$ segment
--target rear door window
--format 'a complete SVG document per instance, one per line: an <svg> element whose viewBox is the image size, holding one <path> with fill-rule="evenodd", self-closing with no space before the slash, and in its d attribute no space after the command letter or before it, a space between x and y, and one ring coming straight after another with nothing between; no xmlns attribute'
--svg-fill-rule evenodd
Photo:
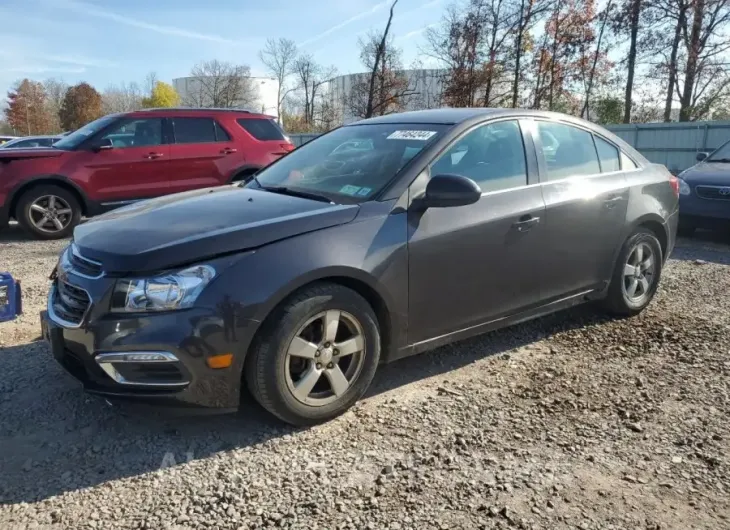
<svg viewBox="0 0 730 530"><path fill-rule="evenodd" d="M172 119L173 130L176 144L203 143L217 142L215 122L210 118L181 118L177 117Z"/></svg>
<svg viewBox="0 0 730 530"><path fill-rule="evenodd" d="M537 127L547 168L547 180L550 181L579 176L597 175L601 172L597 153L592 134L582 129L561 123L544 121L537 121Z"/></svg>
<svg viewBox="0 0 730 530"><path fill-rule="evenodd" d="M236 122L252 136L259 141L285 141L286 139L283 132L274 120L258 118L240 118Z"/></svg>

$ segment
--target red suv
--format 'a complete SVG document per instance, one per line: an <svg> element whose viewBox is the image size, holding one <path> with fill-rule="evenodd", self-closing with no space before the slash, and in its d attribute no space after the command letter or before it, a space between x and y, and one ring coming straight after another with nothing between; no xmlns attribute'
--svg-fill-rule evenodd
<svg viewBox="0 0 730 530"><path fill-rule="evenodd" d="M91 216L135 201L193 189L221 185L246 178L295 148L271 116L230 109L151 109L105 116L66 136L48 149L0 150L0 229L13 217L38 239L57 239L69 236L82 216Z"/></svg>

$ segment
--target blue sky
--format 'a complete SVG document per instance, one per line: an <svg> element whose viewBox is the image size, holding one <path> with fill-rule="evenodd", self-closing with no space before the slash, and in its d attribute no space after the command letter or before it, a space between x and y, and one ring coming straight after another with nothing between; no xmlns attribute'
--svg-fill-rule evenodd
<svg viewBox="0 0 730 530"><path fill-rule="evenodd" d="M152 0L1 0L0 11L3 29L0 39L0 101L16 79L25 77L40 80L50 77L61 78L71 84L84 80L102 90L110 84L135 81L142 83L148 71L156 71L159 79L166 80L187 75L196 61L216 59L250 65L254 74L265 73L256 55L268 37L287 37L298 43L301 49L311 52L320 63L335 65L342 74L360 71L357 42L359 36L386 24L389 0ZM400 0L397 6L392 32L404 52L404 64L409 65L418 55L425 28L438 22L446 5L446 0Z"/></svg>

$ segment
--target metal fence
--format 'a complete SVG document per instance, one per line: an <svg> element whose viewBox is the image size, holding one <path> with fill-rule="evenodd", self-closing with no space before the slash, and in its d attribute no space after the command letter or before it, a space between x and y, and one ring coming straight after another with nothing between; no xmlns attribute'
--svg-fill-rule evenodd
<svg viewBox="0 0 730 530"><path fill-rule="evenodd" d="M710 121L704 122L630 124L611 125L606 128L634 147L652 162L663 164L671 171L677 173L695 164L697 152L710 152L717 148L730 139L730 121ZM290 138L297 147L317 137L319 134L290 134Z"/></svg>
<svg viewBox="0 0 730 530"><path fill-rule="evenodd" d="M696 153L701 152L712 152L730 139L730 121L709 121L705 122L660 123L615 125L607 126L609 130L631 145L652 162L663 164L671 171L676 173L685 169L696 163Z"/></svg>

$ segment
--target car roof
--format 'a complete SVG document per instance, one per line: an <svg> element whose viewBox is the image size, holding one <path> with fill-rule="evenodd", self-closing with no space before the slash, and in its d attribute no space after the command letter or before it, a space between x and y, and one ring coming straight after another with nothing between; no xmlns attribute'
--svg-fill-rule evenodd
<svg viewBox="0 0 730 530"><path fill-rule="evenodd" d="M587 126L595 127L595 125L582 119L565 114L539 110L504 108L440 108L405 112L370 118L353 123L348 125L375 124L381 123L383 124L412 123L453 125L469 121L479 121L486 118L509 116L540 117L577 123Z"/></svg>
<svg viewBox="0 0 730 530"><path fill-rule="evenodd" d="M245 115L248 117L257 118L274 119L273 116L252 112L246 109L238 108L213 108L191 107L175 107L171 108L153 108L137 110L127 113L120 113L119 116L142 116L151 114L162 116L179 115L202 116L208 116L217 114L226 113Z"/></svg>

